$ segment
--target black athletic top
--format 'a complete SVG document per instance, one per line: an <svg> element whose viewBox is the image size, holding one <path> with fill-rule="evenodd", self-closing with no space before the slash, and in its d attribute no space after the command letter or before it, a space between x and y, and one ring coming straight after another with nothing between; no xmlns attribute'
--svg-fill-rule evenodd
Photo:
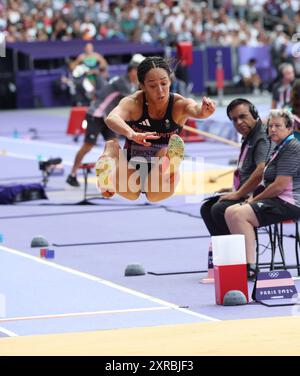
<svg viewBox="0 0 300 376"><path fill-rule="evenodd" d="M134 131L139 133L152 132L158 133L161 137L156 140L148 140L152 145L147 147L136 143L130 140L126 139L124 149L127 149L127 157L128 161L134 157L144 157L149 163L151 157L154 157L158 150L163 147L167 147L171 135L181 133L183 127L175 122L172 117L172 113L174 101L174 94L170 92L169 100L166 112L162 119L151 119L148 112L148 105L146 101L145 94L143 94L143 112L140 118L135 121L128 121L126 122Z"/></svg>

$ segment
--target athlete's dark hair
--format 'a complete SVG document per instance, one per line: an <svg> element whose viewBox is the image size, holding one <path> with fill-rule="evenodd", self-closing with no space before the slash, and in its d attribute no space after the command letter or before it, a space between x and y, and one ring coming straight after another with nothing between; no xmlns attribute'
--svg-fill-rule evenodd
<svg viewBox="0 0 300 376"><path fill-rule="evenodd" d="M137 74L139 82L143 84L145 79L146 74L152 69L156 68L160 68L165 70L170 78L172 71L169 65L166 60L161 57L155 56L151 56L153 57L148 57L143 60L139 65L138 67Z"/></svg>

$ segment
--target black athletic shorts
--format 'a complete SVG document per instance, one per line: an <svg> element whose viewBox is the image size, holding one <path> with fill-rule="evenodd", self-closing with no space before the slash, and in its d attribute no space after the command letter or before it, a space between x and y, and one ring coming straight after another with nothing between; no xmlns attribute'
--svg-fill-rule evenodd
<svg viewBox="0 0 300 376"><path fill-rule="evenodd" d="M129 160L129 164L135 169L139 171L140 175L141 187L141 193L146 193L146 189L145 186L146 180L154 164L150 162L139 161L138 158L133 158Z"/></svg>
<svg viewBox="0 0 300 376"><path fill-rule="evenodd" d="M99 133L101 133L105 141L107 141L113 138L117 138L117 136L112 130L108 128L104 121L103 117L100 118L91 116L92 115L87 114L86 117L87 125L84 142L94 145L96 144Z"/></svg>
<svg viewBox="0 0 300 376"><path fill-rule="evenodd" d="M285 201L279 198L275 197L276 198L271 198L263 199L253 203L250 203L250 205L254 211L258 220L260 226L265 226L281 222L285 220L296 220L300 218L300 208Z"/></svg>

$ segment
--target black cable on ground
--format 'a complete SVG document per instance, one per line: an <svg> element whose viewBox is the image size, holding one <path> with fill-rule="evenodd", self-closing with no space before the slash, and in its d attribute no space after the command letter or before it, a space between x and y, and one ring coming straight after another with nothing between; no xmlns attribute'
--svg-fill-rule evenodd
<svg viewBox="0 0 300 376"><path fill-rule="evenodd" d="M0 220L14 219L27 218L43 217L56 216L68 215L83 214L103 213L110 212L131 211L137 210L141 210L144 208L137 208L127 207L129 208L125 208L106 210L101 210L85 211L71 212L73 211L68 212L54 213L33 214L22 215L10 216L6 216L0 217ZM152 207L151 209L158 209L156 207Z"/></svg>
<svg viewBox="0 0 300 376"><path fill-rule="evenodd" d="M51 245L58 247L62 247L81 246L102 245L120 244L131 243L147 242L160 241L184 240L190 239L194 239L205 238L210 237L210 235L197 235L195 236L171 237L165 238L156 238L140 239L126 240L110 241L98 242L78 243L72 243L60 244L54 243Z"/></svg>

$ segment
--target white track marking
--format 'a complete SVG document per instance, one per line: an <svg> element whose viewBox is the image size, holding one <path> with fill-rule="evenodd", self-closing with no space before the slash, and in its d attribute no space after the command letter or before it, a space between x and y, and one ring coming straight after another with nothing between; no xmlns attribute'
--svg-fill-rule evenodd
<svg viewBox="0 0 300 376"><path fill-rule="evenodd" d="M169 307L151 307L147 308L134 308L130 309L110 310L97 311L85 312L68 313L58 314L44 315L32 316L28 316L12 317L0 319L0 323L9 322L23 321L34 320L51 319L66 318L93 316L112 314L134 313L136 312L159 311L172 309Z"/></svg>
<svg viewBox="0 0 300 376"><path fill-rule="evenodd" d="M0 327L0 332L1 332L9 336L10 337L15 337L19 336L15 333L7 329ZM1 342L1 338L0 340Z"/></svg>
<svg viewBox="0 0 300 376"><path fill-rule="evenodd" d="M78 146L74 145L61 144L43 141L33 140L35 141L20 138L18 139L14 139L7 137L0 137L0 142L2 139L5 143L6 142L14 144L20 144L24 145L25 144L32 145L37 146L35 145L48 146L55 149L61 149L65 150L67 149L76 151L78 150Z"/></svg>
<svg viewBox="0 0 300 376"><path fill-rule="evenodd" d="M7 137L0 137L0 141L2 140L7 143L18 144L24 145L24 144L36 146L38 145L55 149L60 150L68 150L72 151L77 152L79 146L73 145L61 144L48 142L44 141L34 140L35 141L19 138L21 139L14 139ZM7 151L5 147L6 146L2 146L2 150L6 150L6 156L11 157L30 160L37 160L36 156L30 155L25 152L26 154L9 152L9 146L7 146ZM206 164L203 158L205 169L222 169L226 168L230 169L227 165L207 163ZM195 163L188 159L182 161L181 169L185 168L186 170L191 168L192 172L195 168L194 164ZM103 147L98 147L93 151L98 155L102 153ZM64 159L63 164L69 166L73 166L73 160L68 161ZM0 150L1 153L1 147Z"/></svg>

